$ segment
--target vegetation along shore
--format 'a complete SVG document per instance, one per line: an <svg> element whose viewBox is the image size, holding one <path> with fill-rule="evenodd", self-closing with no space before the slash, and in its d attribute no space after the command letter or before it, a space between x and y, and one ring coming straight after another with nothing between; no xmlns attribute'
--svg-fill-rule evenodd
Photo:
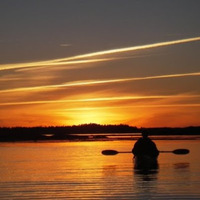
<svg viewBox="0 0 200 200"><path fill-rule="evenodd" d="M182 127L174 128L170 127L148 128L139 128L127 125L122 124L118 125L111 125L89 124L82 124L84 125L65 126L61 126L39 127L0 127L0 142L19 141L38 141L61 140L104 140L109 139L108 135L118 135L123 136L132 135L136 135L136 136L144 130L148 130L149 134L152 136L171 136L180 135L187 136L196 135L200 135L200 126Z"/></svg>

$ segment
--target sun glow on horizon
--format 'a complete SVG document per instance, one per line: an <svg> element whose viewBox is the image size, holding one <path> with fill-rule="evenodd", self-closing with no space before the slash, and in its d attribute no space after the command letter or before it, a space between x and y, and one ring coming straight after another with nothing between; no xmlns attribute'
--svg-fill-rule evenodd
<svg viewBox="0 0 200 200"><path fill-rule="evenodd" d="M149 73L138 73L137 68L132 68L133 59L129 60L122 56L116 57L120 54L140 50L144 50L172 45L185 43L199 41L200 37L183 39L137 46L127 47L94 52L58 59L26 63L20 63L4 65L0 65L0 70L3 75L1 81L0 96L1 94L0 105L1 112L0 121L0 126L35 126L68 125L92 123L103 124L126 124L136 126L165 126L166 123L170 126L195 125L200 125L200 121L199 117L200 111L200 94L198 89L193 87L197 85L200 74L199 69L187 71L189 70L156 71L151 70L153 64L149 66L149 57L145 63L149 70ZM129 61L129 67L126 72L124 69ZM116 67L118 63L120 59L120 69ZM171 87L175 82L178 87ZM109 68L112 73L107 73ZM115 56L109 58L112 53ZM163 66L162 60L160 65ZM131 54L131 58L135 57Z"/></svg>
<svg viewBox="0 0 200 200"><path fill-rule="evenodd" d="M89 123L103 124L107 121L109 121L106 118L106 113L102 111L91 110L87 110L83 111L84 110L80 111L79 112L78 114L74 114L73 121L72 119L71 124L91 124Z"/></svg>

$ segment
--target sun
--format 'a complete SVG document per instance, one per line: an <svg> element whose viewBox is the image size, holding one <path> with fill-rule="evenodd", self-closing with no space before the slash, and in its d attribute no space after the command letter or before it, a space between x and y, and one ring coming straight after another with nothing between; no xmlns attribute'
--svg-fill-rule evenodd
<svg viewBox="0 0 200 200"><path fill-rule="evenodd" d="M105 121L105 116L106 114L104 112L92 110L88 110L86 111L87 110L83 111L78 114L77 115L75 120L76 124L94 123L101 124L105 122L106 120Z"/></svg>
<svg viewBox="0 0 200 200"><path fill-rule="evenodd" d="M109 112L107 112L104 110L103 110L96 108L78 108L74 110L69 112L63 113L63 117L64 116L64 114L66 119L65 124L72 125L86 124L93 123L100 124L104 124L108 123L109 117Z"/></svg>
<svg viewBox="0 0 200 200"><path fill-rule="evenodd" d="M60 117L58 122L67 125L72 125L89 124L93 123L98 124L116 124L125 123L127 120L127 112L120 109L113 109L111 106L111 108L108 106L91 106L83 107L79 106L81 107L77 107L69 109L64 109L58 113Z"/></svg>

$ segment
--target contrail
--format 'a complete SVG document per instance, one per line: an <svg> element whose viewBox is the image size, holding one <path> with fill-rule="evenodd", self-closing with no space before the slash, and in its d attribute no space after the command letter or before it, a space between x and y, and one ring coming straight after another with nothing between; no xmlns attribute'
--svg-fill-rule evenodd
<svg viewBox="0 0 200 200"><path fill-rule="evenodd" d="M200 96L200 95L152 95L148 96L126 96L108 97L96 98L78 99L57 100L52 100L34 101L14 102L12 102L0 103L0 106L8 106L23 105L40 104L48 104L61 103L65 103L90 102L94 102L111 101L118 101L131 100L135 100L152 99L161 99L178 98L199 98Z"/></svg>
<svg viewBox="0 0 200 200"><path fill-rule="evenodd" d="M152 108L159 107L157 108L162 107L200 107L200 104L186 104L182 103L184 104L149 104L151 105L147 104L144 104L128 106L127 105L121 106L110 106L94 107L89 107L69 108L62 109L61 113L62 112L69 111L89 111L96 110L113 109L117 109L124 108L122 109L137 108Z"/></svg>
<svg viewBox="0 0 200 200"><path fill-rule="evenodd" d="M157 79L170 78L186 77L191 76L200 76L200 72L195 72L193 73L184 73L176 74L160 75L156 76L138 77L129 78L117 79L97 80L85 81L75 82L71 82L59 84L51 85L40 86L30 87L26 87L10 89L0 90L0 93L12 92L35 91L40 91L48 89L55 89L63 87L70 87L85 86L89 85L106 84L124 82L134 81L149 80Z"/></svg>
<svg viewBox="0 0 200 200"><path fill-rule="evenodd" d="M32 62L26 63L22 63L10 64L0 65L0 70L15 69L20 68L24 68L41 66L56 65L60 62L73 61L71 60L83 59L91 57L101 56L113 54L118 53L128 52L131 51L142 50L147 49L160 47L172 45L185 43L190 42L199 41L200 39L200 37L192 37L194 38L189 38L177 40L162 42L144 45L128 47L115 49L108 50L95 52L74 56L59 59L55 59L44 61Z"/></svg>
<svg viewBox="0 0 200 200"><path fill-rule="evenodd" d="M190 42L196 41L200 40L200 37L192 37L194 38L189 38L177 40L162 42L150 44L137 46L121 48L109 50L102 51L96 52L80 55L67 58L67 60L73 59L86 58L96 56L106 55L110 54L126 52L138 50L153 48L166 46L178 44ZM61 58L60 62L62 60Z"/></svg>
<svg viewBox="0 0 200 200"><path fill-rule="evenodd" d="M78 60L67 61L57 62L51 62L47 61L31 63L12 64L0 65L0 71L4 70L13 69L17 69L21 68L25 70L26 69L34 67L34 66L38 68L50 66L68 65L81 64L94 63L98 62L102 62L114 60L121 59L119 58L103 58L101 59L94 59Z"/></svg>
<svg viewBox="0 0 200 200"><path fill-rule="evenodd" d="M70 61L64 61L55 63L55 62L48 64L48 66L57 66L56 67L56 68L48 68L48 70L54 70L63 69L64 67L69 70L71 69L86 68L86 66L84 65L78 65L81 64L86 64L93 63L104 62L109 61L126 59L140 57L145 57L143 56L125 56L121 57L112 57L108 58L92 59L86 59ZM47 65L45 66L46 65L41 66L43 65L39 66L36 66L38 67L34 68L30 66L30 68L21 68L17 70L18 72L25 71L29 71L44 69L47 67ZM61 66L61 68L59 68L57 67Z"/></svg>

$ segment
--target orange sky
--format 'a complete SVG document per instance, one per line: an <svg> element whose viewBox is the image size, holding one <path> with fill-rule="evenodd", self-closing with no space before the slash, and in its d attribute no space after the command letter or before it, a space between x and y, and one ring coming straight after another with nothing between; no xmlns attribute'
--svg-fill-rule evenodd
<svg viewBox="0 0 200 200"><path fill-rule="evenodd" d="M200 125L200 103L199 82L200 71L194 68L200 64L196 50L199 46L200 37L153 43L89 53L65 58L27 63L16 63L0 65L2 74L1 78L0 103L0 126L35 126L68 125L88 123L111 124L118 124L122 123L140 127L165 126L183 126ZM184 43L191 43L196 46L192 50Z"/></svg>
<svg viewBox="0 0 200 200"><path fill-rule="evenodd" d="M178 1L139 1L109 0L94 1L90 0L78 1L44 1L22 0L20 1L0 1L0 22L1 26L0 37L0 127L11 126L57 126L89 123L112 124L126 124L141 127L167 127L200 126L200 25L200 1L190 1L186 0Z"/></svg>

